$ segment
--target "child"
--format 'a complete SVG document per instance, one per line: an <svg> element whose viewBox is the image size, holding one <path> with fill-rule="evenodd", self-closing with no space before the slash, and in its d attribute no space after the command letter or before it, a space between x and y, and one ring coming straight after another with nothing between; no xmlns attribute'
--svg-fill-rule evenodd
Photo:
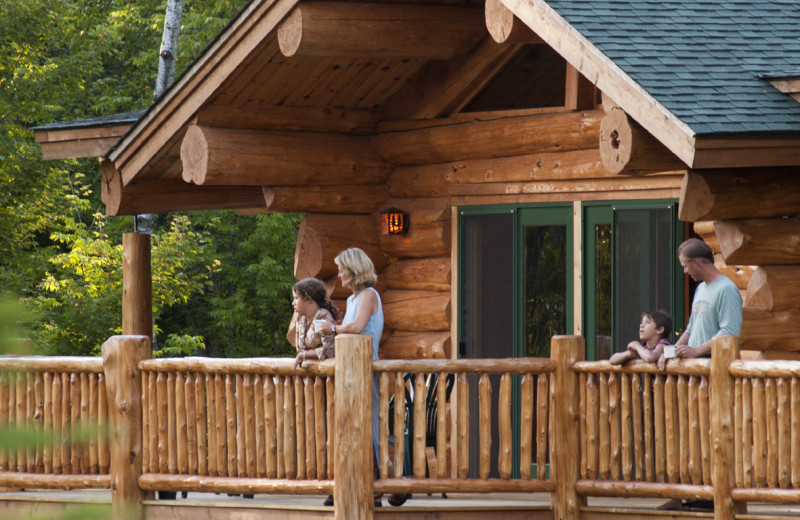
<svg viewBox="0 0 800 520"><path fill-rule="evenodd" d="M339 316L339 311L327 297L325 286L320 280L313 278L306 278L296 283L292 288L294 309L297 314L296 326L296 344L297 356L294 366L295 372L306 359L316 359L321 360L334 357L334 333L322 333L315 330L314 320L321 320L335 324Z"/></svg>
<svg viewBox="0 0 800 520"><path fill-rule="evenodd" d="M672 317L664 311L649 311L642 314L639 330L639 341L633 341L628 344L626 351L615 353L608 361L613 365L620 365L632 359L638 358L650 363L656 363L662 354L665 345L671 344L667 339L672 329Z"/></svg>

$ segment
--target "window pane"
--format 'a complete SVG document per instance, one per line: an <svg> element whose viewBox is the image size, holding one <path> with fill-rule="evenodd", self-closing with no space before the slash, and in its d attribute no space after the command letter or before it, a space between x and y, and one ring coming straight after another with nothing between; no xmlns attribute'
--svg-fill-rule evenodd
<svg viewBox="0 0 800 520"><path fill-rule="evenodd" d="M550 340L553 335L565 334L567 323L567 227L557 226L525 226L523 234L524 238L524 284L525 356L530 357L550 356Z"/></svg>
<svg viewBox="0 0 800 520"><path fill-rule="evenodd" d="M672 263L674 253L671 237L671 210L667 208L616 210L614 216L614 346L619 350L631 340L638 338L638 327L642 313L649 310L670 310L670 287Z"/></svg>
<svg viewBox="0 0 800 520"><path fill-rule="evenodd" d="M595 268L594 283L596 359L607 359L611 353L611 341L612 329L611 318L612 314L611 309L611 287L611 224L599 224L594 226L594 264Z"/></svg>

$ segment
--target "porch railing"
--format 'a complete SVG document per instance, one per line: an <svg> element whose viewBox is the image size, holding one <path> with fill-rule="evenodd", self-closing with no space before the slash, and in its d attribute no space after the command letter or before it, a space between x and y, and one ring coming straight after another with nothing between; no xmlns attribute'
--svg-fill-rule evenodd
<svg viewBox="0 0 800 520"><path fill-rule="evenodd" d="M606 362L582 362L583 341L577 336L553 337L551 359L372 361L368 336L337 337L337 360L316 363L294 374L292 360L150 359L149 339L141 336L116 336L105 343L103 359L67 358L0 358L0 426L34 432L35 443L19 449L0 449L0 485L29 488L112 487L113 508L117 517L142 517L142 502L153 490L243 493L335 493L335 517L372 517L372 492L551 492L554 517L578 518L587 496L713 498L716 518L730 518L749 501L799 502L800 493L800 362L740 361L736 337L714 338L713 359L672 361L664 373L642 362L614 368ZM373 372L379 385L380 435L377 481L372 473L371 402ZM511 418L515 391L519 394L520 419L514 431ZM477 431L479 449L470 458L468 437ZM412 457L403 475L407 435ZM518 439L519 458L512 457L514 439ZM489 427L493 421L500 424L495 435Z"/></svg>

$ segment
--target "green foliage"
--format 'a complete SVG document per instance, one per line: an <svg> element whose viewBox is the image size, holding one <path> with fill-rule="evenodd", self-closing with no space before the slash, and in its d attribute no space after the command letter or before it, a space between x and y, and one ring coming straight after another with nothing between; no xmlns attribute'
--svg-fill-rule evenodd
<svg viewBox="0 0 800 520"><path fill-rule="evenodd" d="M0 292L14 293L37 315L25 329L42 353L97 355L104 339L121 331L121 234L132 231L131 218L105 218L101 213L99 168L96 159L43 162L30 128L55 121L68 121L147 108L152 101L166 0L49 0L15 0L0 7L0 143ZM157 216L152 242L154 342L165 336L164 352L222 355L277 355L286 351L285 331L290 317L291 264L298 218L287 214L239 218L231 211L202 214ZM247 0L185 1L176 77L191 63L245 4Z"/></svg>

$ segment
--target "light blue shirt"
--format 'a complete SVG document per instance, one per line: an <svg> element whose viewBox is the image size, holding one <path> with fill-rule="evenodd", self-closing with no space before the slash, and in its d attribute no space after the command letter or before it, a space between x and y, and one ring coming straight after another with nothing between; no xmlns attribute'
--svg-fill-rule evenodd
<svg viewBox="0 0 800 520"><path fill-rule="evenodd" d="M341 325L345 325L355 320L361 297L365 291L370 291L374 292L377 298L378 306L378 310L371 315L367 324L360 334L369 334L372 338L373 359L377 361L378 357L379 343L382 333L384 325L384 319L381 300L378 292L373 287L369 287L359 292L358 296L350 295L347 300L346 312Z"/></svg>
<svg viewBox="0 0 800 520"><path fill-rule="evenodd" d="M697 288L693 300L690 320L685 332L689 333L688 347L696 347L710 340L715 335L740 335L742 323L742 299L739 290L728 277L722 275L710 283L701 283Z"/></svg>

